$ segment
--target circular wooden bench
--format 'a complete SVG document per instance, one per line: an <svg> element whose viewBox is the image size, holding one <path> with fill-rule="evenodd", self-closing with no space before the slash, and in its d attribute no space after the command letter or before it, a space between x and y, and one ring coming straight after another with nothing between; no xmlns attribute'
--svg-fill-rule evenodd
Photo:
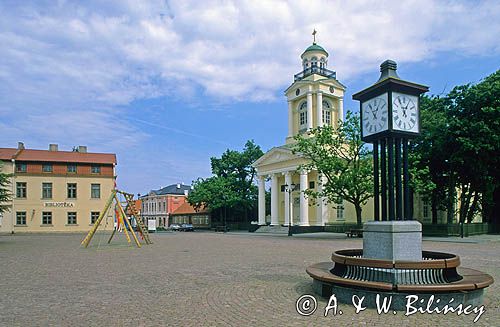
<svg viewBox="0 0 500 327"><path fill-rule="evenodd" d="M460 261L458 256L446 253L425 251L421 252L424 260L418 262L404 261L393 261L362 258L362 250L358 249L337 251L332 254L332 262L322 262L309 266L305 271L314 279L327 283L374 290L409 292L443 292L470 291L485 288L493 283L493 278L488 274L472 269L459 267Z"/></svg>

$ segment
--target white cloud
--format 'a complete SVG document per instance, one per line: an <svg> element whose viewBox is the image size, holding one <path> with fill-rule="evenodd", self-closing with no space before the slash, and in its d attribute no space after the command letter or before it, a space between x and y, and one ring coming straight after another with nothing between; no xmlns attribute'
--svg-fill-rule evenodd
<svg viewBox="0 0 500 327"><path fill-rule="evenodd" d="M256 101L274 99L291 80L291 75L300 69L299 54L309 44L312 27L319 31L318 40L331 54L330 67L339 71L344 80L363 72L389 57L401 62L420 61L444 51L456 51L467 55L496 54L500 51L498 39L500 28L497 19L500 9L498 2L453 2L428 0L424 1L341 2L337 1L232 1L112 2L61 2L57 5L20 2L18 6L8 7L4 4L0 36L4 49L1 54L0 75L9 93L76 105L103 103L108 105L126 104L133 100L172 93L186 83L197 83L208 95L218 98Z"/></svg>

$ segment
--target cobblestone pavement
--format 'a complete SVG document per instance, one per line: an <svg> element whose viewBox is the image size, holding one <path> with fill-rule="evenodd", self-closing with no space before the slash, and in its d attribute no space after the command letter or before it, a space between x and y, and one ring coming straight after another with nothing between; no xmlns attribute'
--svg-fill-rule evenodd
<svg viewBox="0 0 500 327"><path fill-rule="evenodd" d="M294 238L243 234L196 232L191 233L165 233L152 235L153 244L139 249L127 245L123 235L119 235L110 245L106 244L107 235L97 234L88 249L81 248L79 244L84 235L76 234L26 235L0 236L0 326L157 326L357 326L362 325L383 326L500 326L500 241L491 240L475 244L424 241L423 249L455 253L460 255L463 266L479 269L492 275L496 281L485 293L485 312L476 324L471 323L476 315L438 314L417 314L407 317L401 312L378 315L372 308L355 315L352 306L339 303L342 315L323 317L326 299L318 298L318 309L312 316L300 317L295 310L295 301L304 294L312 294L311 280L304 270L309 264L329 260L333 250L362 247L362 239L334 239Z"/></svg>

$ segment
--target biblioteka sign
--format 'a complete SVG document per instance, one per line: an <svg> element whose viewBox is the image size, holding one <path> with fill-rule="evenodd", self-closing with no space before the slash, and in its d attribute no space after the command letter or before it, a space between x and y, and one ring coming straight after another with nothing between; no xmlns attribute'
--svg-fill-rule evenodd
<svg viewBox="0 0 500 327"><path fill-rule="evenodd" d="M74 207L74 203L70 202L45 202L44 205L44 207L55 207L66 208L70 208Z"/></svg>

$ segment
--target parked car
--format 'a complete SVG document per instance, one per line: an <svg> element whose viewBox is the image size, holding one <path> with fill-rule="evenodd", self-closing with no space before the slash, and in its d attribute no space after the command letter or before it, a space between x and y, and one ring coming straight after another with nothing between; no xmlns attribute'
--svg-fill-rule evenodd
<svg viewBox="0 0 500 327"><path fill-rule="evenodd" d="M180 230L185 231L194 231L194 228L192 224L183 224L182 223L181 228Z"/></svg>
<svg viewBox="0 0 500 327"><path fill-rule="evenodd" d="M171 224L169 227L170 230L175 231L180 231L181 229L181 225L174 223L175 224Z"/></svg>

